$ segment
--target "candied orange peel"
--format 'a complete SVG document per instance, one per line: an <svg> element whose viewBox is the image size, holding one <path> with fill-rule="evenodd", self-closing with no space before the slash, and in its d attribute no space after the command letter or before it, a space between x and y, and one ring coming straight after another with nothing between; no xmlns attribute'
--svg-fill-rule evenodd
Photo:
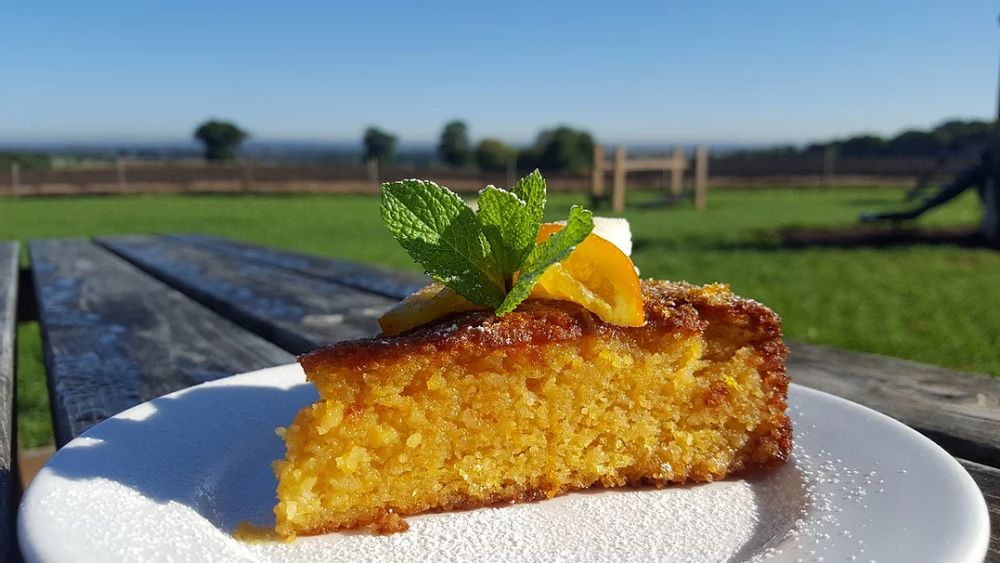
<svg viewBox="0 0 1000 563"><path fill-rule="evenodd" d="M643 300L639 277L630 258L614 244L592 232L566 259L546 270L532 290L531 297L557 299L575 302L592 312L606 322L626 326L642 326L645 321ZM540 242L561 228L560 224L542 224L537 238Z"/></svg>

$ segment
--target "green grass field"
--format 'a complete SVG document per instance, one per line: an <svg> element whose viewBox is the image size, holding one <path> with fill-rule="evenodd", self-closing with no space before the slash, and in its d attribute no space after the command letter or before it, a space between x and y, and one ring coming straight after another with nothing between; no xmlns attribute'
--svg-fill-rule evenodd
<svg viewBox="0 0 1000 563"><path fill-rule="evenodd" d="M960 369L1000 374L1000 355L996 340L1000 327L1000 252L941 245L916 245L884 249L788 248L779 245L774 230L784 226L852 226L860 212L888 208L901 201L898 189L853 189L713 191L707 212L698 213L687 207L628 210L636 244L634 259L644 276L700 282L725 281L738 293L758 299L781 313L788 338L884 354ZM131 197L0 199L0 240L163 232L199 232L216 234L291 249L406 268L415 267L382 227L375 198L360 196L135 196ZM37 323L24 323L19 330L19 418L22 444L31 447L52 439ZM924 225L975 225L980 211L974 195L970 194L922 219ZM586 202L584 196L554 195L549 202L550 217L562 219L569 204Z"/></svg>

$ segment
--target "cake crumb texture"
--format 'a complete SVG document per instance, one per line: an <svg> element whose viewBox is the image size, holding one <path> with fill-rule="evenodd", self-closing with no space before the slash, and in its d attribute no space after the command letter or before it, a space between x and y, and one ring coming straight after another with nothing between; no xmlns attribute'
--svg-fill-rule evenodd
<svg viewBox="0 0 1000 563"><path fill-rule="evenodd" d="M405 516L431 510L448 510L547 498L578 488L713 481L734 473L784 463L791 449L791 425L785 413L788 379L784 370L785 351L778 316L761 304L734 296L725 286L644 281L643 288L647 322L642 328L609 325L575 304L560 301L530 300L502 319L486 312L461 313L393 338L378 337L336 344L299 358L309 379L318 387L321 401L303 409L285 432L287 455L274 465L279 479L275 529L283 536L306 535L371 525L379 534L406 530Z"/></svg>

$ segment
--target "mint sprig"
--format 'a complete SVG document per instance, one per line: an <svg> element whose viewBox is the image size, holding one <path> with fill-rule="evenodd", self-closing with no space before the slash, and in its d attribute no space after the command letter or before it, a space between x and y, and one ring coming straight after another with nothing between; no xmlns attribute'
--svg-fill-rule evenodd
<svg viewBox="0 0 1000 563"><path fill-rule="evenodd" d="M470 301L493 309L501 316L514 310L528 295L546 269L565 258L593 229L592 213L578 206L571 208L567 226L539 244L535 242L542 220L546 198L546 183L537 170L517 182L509 191L490 186L480 192L478 212L472 210L453 192L430 181L407 180L383 184L381 214L387 227L407 253L432 277L445 284Z"/></svg>
<svg viewBox="0 0 1000 563"><path fill-rule="evenodd" d="M384 184L381 211L384 222L400 244L412 258L423 266L427 274L448 286L470 301L495 308L501 304L505 296L504 281L492 255L490 245L485 236L479 218L456 194L432 182L420 180L406 180Z"/></svg>

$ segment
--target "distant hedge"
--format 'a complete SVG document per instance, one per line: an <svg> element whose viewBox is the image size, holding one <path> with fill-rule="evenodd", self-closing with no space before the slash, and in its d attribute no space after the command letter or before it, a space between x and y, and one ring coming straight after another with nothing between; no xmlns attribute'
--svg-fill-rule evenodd
<svg viewBox="0 0 1000 563"><path fill-rule="evenodd" d="M928 130L911 129L903 131L892 137L885 138L872 134L863 134L822 142L813 143L801 148L793 146L782 146L756 150L742 151L728 155L734 158L745 157L749 158L806 155L823 153L829 148L833 148L838 156L851 157L931 157L940 155L949 151L957 151L984 147L994 136L994 122L977 120L948 120Z"/></svg>
<svg viewBox="0 0 1000 563"><path fill-rule="evenodd" d="M5 171L10 169L13 163L17 162L22 170L46 170L51 168L52 164L51 157L47 155L34 153L6 152L0 152L0 171Z"/></svg>

